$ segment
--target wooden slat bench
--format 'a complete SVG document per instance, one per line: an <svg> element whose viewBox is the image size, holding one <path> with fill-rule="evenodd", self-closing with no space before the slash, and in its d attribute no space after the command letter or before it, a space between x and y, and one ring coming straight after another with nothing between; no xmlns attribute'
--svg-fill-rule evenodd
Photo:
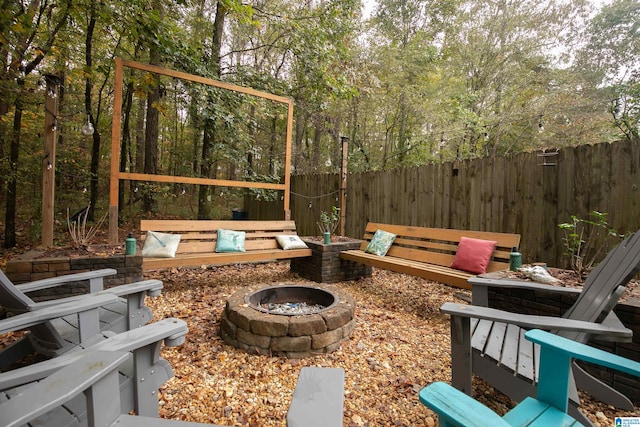
<svg viewBox="0 0 640 427"><path fill-rule="evenodd" d="M466 237L485 240L497 241L496 249L487 268L487 272L509 269L509 254L513 247L518 247L520 242L520 235L516 234L421 227L375 223L368 223L364 233L363 242L360 249L341 252L340 257L347 260L354 261L380 268L417 276L458 287L468 289L472 288L466 281L475 275L471 273L451 268L450 266L453 260L461 237ZM397 236L386 256L380 256L368 253L364 251L377 229L393 233Z"/></svg>
<svg viewBox="0 0 640 427"><path fill-rule="evenodd" d="M144 242L147 231L181 234L181 238L175 258L143 258L143 270L177 267L197 267L203 265L223 265L253 262L263 262L311 256L311 249L301 249L281 250L276 240L276 235L296 235L295 221L279 220L256 221L247 220L141 220L141 238ZM245 245L245 252L215 253L218 229L222 229L246 232Z"/></svg>

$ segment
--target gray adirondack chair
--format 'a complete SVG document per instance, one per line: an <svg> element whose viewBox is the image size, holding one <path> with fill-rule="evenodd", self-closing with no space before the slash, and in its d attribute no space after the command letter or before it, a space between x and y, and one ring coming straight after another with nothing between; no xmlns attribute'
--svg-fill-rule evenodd
<svg viewBox="0 0 640 427"><path fill-rule="evenodd" d="M118 392L119 382L118 373L131 357L130 353L119 351L101 351L87 350L72 366L68 366L52 374L42 381L29 387L21 394L6 402L0 404L0 425L9 427L20 426L32 421L43 422L43 417L57 411L63 406L83 404L87 409L85 423L88 427L107 426L130 427L146 426L153 427L184 427L209 426L214 425L157 418L157 415L130 415L117 399L112 399L113 394ZM46 426L57 427L62 425L57 419L48 418Z"/></svg>
<svg viewBox="0 0 640 427"><path fill-rule="evenodd" d="M158 296L162 289L162 282L158 280L149 280L103 289L103 279L118 272L113 269L103 269L94 271L68 275L16 285L11 282L4 273L0 270L0 304L10 315L31 313L38 318L36 313L44 309L49 309L47 321L37 321L29 326L21 326L29 329L29 333L9 346L0 351L0 369L5 369L34 351L47 357L56 357L83 343L90 344L103 338L101 333L105 331L122 332L139 327L149 322L152 318L151 310L144 305L145 296ZM30 292L82 281L88 281L90 294L79 295L70 297L36 302L27 295ZM86 310L82 309L89 295L109 294L115 297L97 309ZM73 310L72 305L66 305L65 313L55 317L50 314L55 311L54 307L70 303L78 303L77 310ZM89 321L90 316L98 316L99 322ZM15 321L13 327L19 330L20 326ZM29 317L22 315L21 320Z"/></svg>
<svg viewBox="0 0 640 427"><path fill-rule="evenodd" d="M76 349L56 358L47 360L0 374L0 425L22 425L28 421L33 425L60 427L103 425L94 423L92 419L117 406L119 412L128 413L132 411L144 417L158 417L158 388L174 375L169 363L160 357L160 351L163 341L165 346L174 346L183 344L188 328L183 320L168 318L112 336L86 349ZM111 387L105 394L87 392L88 403L81 389L76 384L69 390L63 390L62 385L81 381L88 371L110 366ZM90 354L123 354L116 364L91 358ZM28 420L22 416L17 419L11 419L16 412L26 412ZM148 425L144 422L134 425ZM104 299L110 296L98 296Z"/></svg>
<svg viewBox="0 0 640 427"><path fill-rule="evenodd" d="M527 329L537 328L553 331L561 336L583 343L592 339L613 340L629 342L632 336L632 331L624 327L612 310L625 290L626 285L640 269L640 231L627 238L609 253L605 259L590 273L583 285L582 291L528 282L489 279L478 277L469 280L473 287L472 306L445 302L440 311L451 315L452 384L458 389L468 394L472 393L472 373L483 379L517 402L536 394L539 357L539 347L526 341L523 336ZM487 308L487 289L496 286L516 288L544 289L557 294L580 292L577 300L562 317L538 316L527 315ZM579 402L576 387L607 403L626 410L633 410L633 405L625 396L596 379L574 363L573 367L571 403L568 413L586 426L592 423L577 409Z"/></svg>

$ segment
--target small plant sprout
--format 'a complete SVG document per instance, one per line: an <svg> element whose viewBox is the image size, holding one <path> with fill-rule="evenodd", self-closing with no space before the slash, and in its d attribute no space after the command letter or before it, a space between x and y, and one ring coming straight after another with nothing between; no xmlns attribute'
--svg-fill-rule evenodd
<svg viewBox="0 0 640 427"><path fill-rule="evenodd" d="M97 232L100 227L107 218L108 212L105 213L97 223L92 226L87 230L87 221L90 205L74 215L71 220L69 214L69 209L67 209L67 223L69 232L76 248L86 248L89 244L91 239Z"/></svg>
<svg viewBox="0 0 640 427"><path fill-rule="evenodd" d="M316 222L322 234L327 233L333 234L335 231L339 222L340 218L339 211L340 213L340 208L333 206L332 207L331 213L326 212L322 211L320 215L320 221Z"/></svg>

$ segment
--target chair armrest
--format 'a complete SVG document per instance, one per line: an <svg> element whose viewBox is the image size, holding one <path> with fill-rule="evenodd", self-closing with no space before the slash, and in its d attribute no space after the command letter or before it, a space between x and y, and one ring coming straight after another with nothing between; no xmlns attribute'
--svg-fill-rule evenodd
<svg viewBox="0 0 640 427"><path fill-rule="evenodd" d="M111 268L102 269L86 272L71 274L61 276L15 285L20 291L26 293L38 290L54 287L68 283L87 280L100 279L117 274L117 270ZM102 290L102 286L100 289L93 289L92 292ZM102 280L99 281L101 284Z"/></svg>
<svg viewBox="0 0 640 427"><path fill-rule="evenodd" d="M560 330L586 333L593 334L608 334L613 337L620 338L631 338L633 331L623 326L617 325L611 325L547 316L529 315L514 313L496 309L448 302L442 305L440 309L443 313L461 317L482 319L508 323L531 329Z"/></svg>
<svg viewBox="0 0 640 427"><path fill-rule="evenodd" d="M431 409L438 414L439 420L439 425L458 425L471 427L492 426L496 427L509 426L503 419L491 410L470 396L443 382L434 382L421 390L419 393L419 401Z"/></svg>
<svg viewBox="0 0 640 427"><path fill-rule="evenodd" d="M20 426L67 402L93 386L115 371L115 377L104 383L105 387L99 390L102 398L106 397L105 392L118 393L118 387L117 368L131 356L128 352L87 351L79 361L56 372L42 381L29 387L27 392L18 395L0 405L0 424L6 426ZM116 387L116 390L108 390L112 387Z"/></svg>
<svg viewBox="0 0 640 427"><path fill-rule="evenodd" d="M567 293L581 293L582 289L542 283L522 280L498 279L477 276L467 279L469 283L475 286L500 287L503 288L516 288L538 290L543 290L552 292Z"/></svg>
<svg viewBox="0 0 640 427"><path fill-rule="evenodd" d="M150 296L160 296L163 285L161 281L154 279L123 285L115 286L99 292L99 294L107 294L121 297L124 296L138 294L145 292ZM53 300L49 300L35 303L31 306L32 310L39 310L43 308L73 301L79 301L92 295L89 294L84 294Z"/></svg>
<svg viewBox="0 0 640 427"><path fill-rule="evenodd" d="M83 300L76 300L62 304L58 304L38 310L23 313L0 320L0 333L12 332L22 330L42 323L46 321L56 319L68 315L80 313L91 310L97 309L102 306L116 302L118 297L112 294L95 294L93 295L87 295Z"/></svg>
<svg viewBox="0 0 640 427"><path fill-rule="evenodd" d="M142 292L146 292L147 296L153 297L161 295L163 285L162 281L155 279L151 279L133 283L116 286L109 288L104 291L106 293L111 293L121 297Z"/></svg>
<svg viewBox="0 0 640 427"><path fill-rule="evenodd" d="M525 338L543 347L576 359L617 370L623 372L636 376L640 376L640 362L635 361L577 342L539 329L536 329L525 332Z"/></svg>
<svg viewBox="0 0 640 427"><path fill-rule="evenodd" d="M166 318L132 330L114 335L90 347L91 350L135 352L144 347L164 341L166 346L179 345L183 342L188 331L187 323L182 320L174 318ZM0 374L0 390L4 390L42 379L67 366L75 364L83 355L85 351L72 351L52 359L8 371Z"/></svg>
<svg viewBox="0 0 640 427"><path fill-rule="evenodd" d="M472 287L472 297L474 305L483 306L488 306L488 288L513 288L537 291L544 291L553 292L559 294L581 294L582 288L573 288L546 284L528 281L501 279L495 279L475 276L467 280Z"/></svg>

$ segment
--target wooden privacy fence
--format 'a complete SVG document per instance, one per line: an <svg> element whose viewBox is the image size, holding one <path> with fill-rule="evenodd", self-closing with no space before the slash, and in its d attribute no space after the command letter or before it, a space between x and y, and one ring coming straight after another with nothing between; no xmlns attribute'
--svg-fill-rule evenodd
<svg viewBox="0 0 640 427"><path fill-rule="evenodd" d="M348 174L347 186L346 236L361 238L366 224L370 222L514 233L522 235L520 248L525 262L546 262L552 266L567 266L562 239L564 234L557 224L569 221L572 214L583 218L593 210L608 213L608 223L621 233L640 229L640 142L620 141L562 149L555 155L543 157L538 153L525 153L497 158L476 159L387 171ZM298 235L320 235L316 224L322 211L329 211L333 205L337 206L340 175L334 174L292 176L291 181L291 216L296 222ZM247 201L245 207L250 218L268 219L282 214L281 202L271 206L255 201Z"/></svg>

